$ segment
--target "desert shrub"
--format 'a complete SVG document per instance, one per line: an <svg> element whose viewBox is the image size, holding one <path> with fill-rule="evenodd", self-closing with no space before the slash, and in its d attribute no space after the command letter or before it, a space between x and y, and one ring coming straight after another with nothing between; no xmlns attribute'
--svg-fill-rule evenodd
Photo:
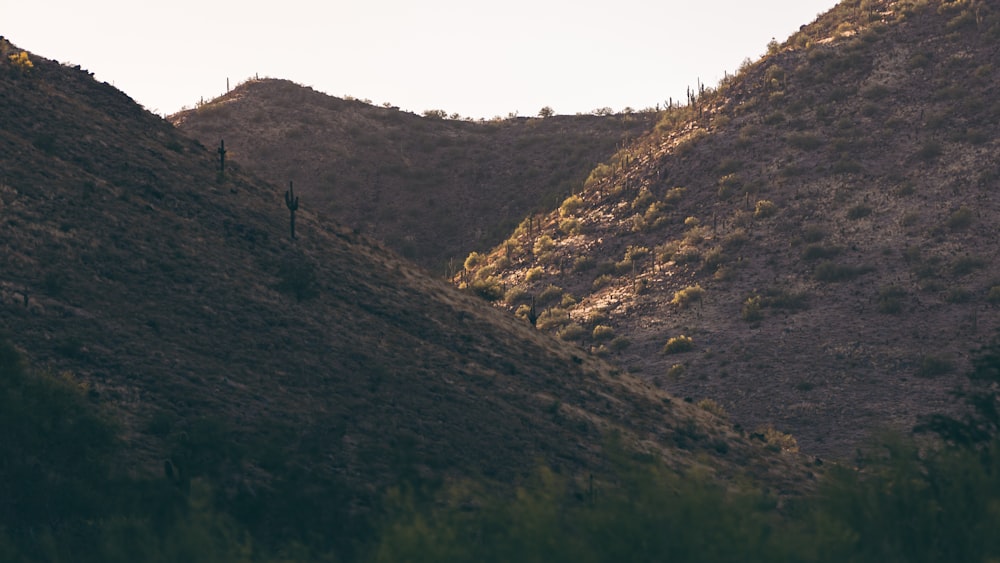
<svg viewBox="0 0 1000 563"><path fill-rule="evenodd" d="M756 204L754 214L754 218L761 219L771 217L777 213L777 206L772 201L766 200L759 200Z"/></svg>
<svg viewBox="0 0 1000 563"><path fill-rule="evenodd" d="M499 279L493 276L472 281L468 286L471 291L477 295L488 301L497 301L503 298L505 294L503 286Z"/></svg>
<svg viewBox="0 0 1000 563"><path fill-rule="evenodd" d="M679 335L668 340L662 349L662 354L674 354L687 352L692 350L694 346L692 338L685 335Z"/></svg>
<svg viewBox="0 0 1000 563"><path fill-rule="evenodd" d="M737 174L733 173L722 176L718 181L718 194L719 198L725 200L729 198L742 188L743 183L740 177Z"/></svg>
<svg viewBox="0 0 1000 563"><path fill-rule="evenodd" d="M936 355L926 355L921 358L917 373L921 377L933 377L943 375L952 372L954 368L953 362L949 359L945 357Z"/></svg>
<svg viewBox="0 0 1000 563"><path fill-rule="evenodd" d="M762 299L760 295L755 295L746 299L742 307L741 316L744 321L751 322L757 322L763 319L763 310Z"/></svg>
<svg viewBox="0 0 1000 563"><path fill-rule="evenodd" d="M572 195L565 200L564 200L559 209L561 217L568 217L576 213L580 209L581 209L584 203L583 199L577 195Z"/></svg>
<svg viewBox="0 0 1000 563"><path fill-rule="evenodd" d="M683 239L686 244L696 246L702 243L707 236L707 230L705 227L695 224L686 232Z"/></svg>
<svg viewBox="0 0 1000 563"><path fill-rule="evenodd" d="M602 163L593 169L585 182L584 187L589 188L606 178L612 175L613 169L610 165Z"/></svg>
<svg viewBox="0 0 1000 563"><path fill-rule="evenodd" d="M897 314L901 312L903 308L903 300L907 295L905 290L897 286L888 286L880 289L878 296L878 312L888 314Z"/></svg>
<svg viewBox="0 0 1000 563"><path fill-rule="evenodd" d="M823 261L817 265L814 271L814 277L817 281L828 282L839 282L851 280L873 270L868 266L855 266L843 264L838 264L831 261Z"/></svg>
<svg viewBox="0 0 1000 563"><path fill-rule="evenodd" d="M702 258L705 269L714 270L726 263L728 259L720 245L712 248L705 252Z"/></svg>
<svg viewBox="0 0 1000 563"><path fill-rule="evenodd" d="M543 305L560 300L563 294L563 288L553 285L549 285L540 293L536 299L536 301L539 305Z"/></svg>
<svg viewBox="0 0 1000 563"><path fill-rule="evenodd" d="M797 452L799 451L796 439L791 434L785 433L776 429L772 426L768 426L763 428L759 428L755 434L763 439L769 449L776 451Z"/></svg>
<svg viewBox="0 0 1000 563"><path fill-rule="evenodd" d="M674 364L667 370L666 375L669 379L676 380L683 376L686 370L686 365L679 363Z"/></svg>
<svg viewBox="0 0 1000 563"><path fill-rule="evenodd" d="M791 133L786 139L789 145L800 150L814 150L822 146L823 142L819 137L814 134L806 133Z"/></svg>
<svg viewBox="0 0 1000 563"><path fill-rule="evenodd" d="M802 260L819 260L831 258L840 254L841 250L839 247L833 246L828 246L821 244L816 243L807 245L802 250Z"/></svg>
<svg viewBox="0 0 1000 563"><path fill-rule="evenodd" d="M478 252L472 251L468 256L464 262L464 268L467 270L472 270L482 265L486 257L482 254Z"/></svg>
<svg viewBox="0 0 1000 563"><path fill-rule="evenodd" d="M714 400L707 398L697 401L696 406L721 418L728 418L728 414L726 410Z"/></svg>
<svg viewBox="0 0 1000 563"><path fill-rule="evenodd" d="M666 204L672 206L676 205L683 197L687 189L683 187L673 187L667 191L662 201Z"/></svg>
<svg viewBox="0 0 1000 563"><path fill-rule="evenodd" d="M541 235L535 242L533 246L533 251L536 256L552 251L555 247L555 244L551 236L547 235Z"/></svg>
<svg viewBox="0 0 1000 563"><path fill-rule="evenodd" d="M617 351L621 351L627 348L631 345L631 340L624 336L619 336L612 339L608 346L612 350Z"/></svg>
<svg viewBox="0 0 1000 563"><path fill-rule="evenodd" d="M581 222L575 218L565 218L560 221L558 227L559 232L566 235L579 234L581 231Z"/></svg>
<svg viewBox="0 0 1000 563"><path fill-rule="evenodd" d="M570 323L570 317L566 310L559 308L551 308L542 312L539 316L536 323L537 328L544 330L559 328L564 326Z"/></svg>
<svg viewBox="0 0 1000 563"><path fill-rule="evenodd" d="M582 272L590 270L594 268L596 264L593 258L589 256L580 256L575 259L573 265L573 272Z"/></svg>
<svg viewBox="0 0 1000 563"><path fill-rule="evenodd" d="M570 323L558 331L557 335L560 339L568 341L576 341L582 339L587 333L586 329L577 323Z"/></svg>
<svg viewBox="0 0 1000 563"><path fill-rule="evenodd" d="M630 245L626 250L623 258L628 261L639 261L646 258L650 255L650 248L643 246Z"/></svg>
<svg viewBox="0 0 1000 563"><path fill-rule="evenodd" d="M278 276L279 280L276 289L285 294L295 297L297 301L303 301L316 297L319 293L317 280L316 269L313 263L300 256L286 256L279 265Z"/></svg>
<svg viewBox="0 0 1000 563"><path fill-rule="evenodd" d="M916 154L916 157L923 162L929 162L935 160L943 153L943 149L940 143L934 140L928 140L921 145Z"/></svg>
<svg viewBox="0 0 1000 563"><path fill-rule="evenodd" d="M605 325L597 325L592 332L592 337L594 340L601 341L609 340L614 338L615 332L613 328L609 326Z"/></svg>
<svg viewBox="0 0 1000 563"><path fill-rule="evenodd" d="M954 287L949 289L945 296L945 301L953 304L957 304L969 302L972 298L972 292L964 288L958 287Z"/></svg>
<svg viewBox="0 0 1000 563"><path fill-rule="evenodd" d="M596 277L592 284L592 287L595 291L611 284L614 279L612 275L608 274L603 274Z"/></svg>
<svg viewBox="0 0 1000 563"><path fill-rule="evenodd" d="M674 295L671 301L672 304L685 308L697 301L700 302L703 298L705 291L700 285L694 285L678 290Z"/></svg>
<svg viewBox="0 0 1000 563"><path fill-rule="evenodd" d="M504 296L504 300L507 305L512 306L529 300L529 295L525 288L520 286L513 286L508 290Z"/></svg>
<svg viewBox="0 0 1000 563"><path fill-rule="evenodd" d="M745 229L740 228L735 230L724 238L722 241L723 248L727 250L734 250L739 248L746 244L749 240L749 236Z"/></svg>
<svg viewBox="0 0 1000 563"><path fill-rule="evenodd" d="M539 266L530 268L526 273L525 278L526 282L532 282L541 279L544 275L544 269Z"/></svg>
<svg viewBox="0 0 1000 563"><path fill-rule="evenodd" d="M857 220L866 217L872 213L872 209L870 206L863 204L859 204L849 208L846 215L848 219L853 220Z"/></svg>
<svg viewBox="0 0 1000 563"><path fill-rule="evenodd" d="M568 308L577 303L576 298L572 294L568 293L564 293L561 298L560 302L560 306L564 308Z"/></svg>
<svg viewBox="0 0 1000 563"><path fill-rule="evenodd" d="M994 285L988 290L987 295L987 301L993 305L1000 304L1000 285Z"/></svg>
<svg viewBox="0 0 1000 563"><path fill-rule="evenodd" d="M777 288L769 288L764 293L762 297L762 306L766 308L771 308L787 310L803 310L809 308L809 295L804 292L798 292Z"/></svg>
<svg viewBox="0 0 1000 563"><path fill-rule="evenodd" d="M980 257L974 256L965 256L957 259L953 264L951 270L952 274L957 277L966 275L976 270L984 268L986 265L986 261Z"/></svg>
<svg viewBox="0 0 1000 563"><path fill-rule="evenodd" d="M648 188L643 187L635 199L631 202L631 209L636 210L646 208L653 202L655 198Z"/></svg>
<svg viewBox="0 0 1000 563"><path fill-rule="evenodd" d="M947 220L947 227L952 230L958 230L966 228L972 224L974 217L974 213L967 207L963 206L950 214Z"/></svg>

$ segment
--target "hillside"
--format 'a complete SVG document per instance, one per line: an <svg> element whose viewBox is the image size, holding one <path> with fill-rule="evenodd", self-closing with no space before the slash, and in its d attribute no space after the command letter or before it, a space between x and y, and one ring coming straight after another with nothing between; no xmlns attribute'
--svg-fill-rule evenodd
<svg viewBox="0 0 1000 563"><path fill-rule="evenodd" d="M224 140L230 158L279 186L292 181L311 210L385 242L390 248L440 275L472 251L496 246L528 213L554 206L581 183L595 164L605 160L626 141L645 133L654 125L655 114L643 113L601 116L589 115L497 119L485 122L422 117L393 108L378 107L359 101L336 98L284 80L266 79L246 81L223 96L167 118L183 132L214 149Z"/></svg>
<svg viewBox="0 0 1000 563"><path fill-rule="evenodd" d="M747 429L769 424L793 434L806 452L849 457L872 430L883 427L910 428L918 415L949 408L946 393L968 367L968 351L989 338L1000 324L1000 262L994 236L1000 231L1000 105L993 94L1000 84L997 62L1000 13L987 2L846 1L715 87L694 93L690 104L666 111L655 130L594 170L582 191L552 211L527 221L487 256L475 256L455 282L499 299L497 304L526 317L532 295L537 302L538 327L622 364L632 373L679 396L714 399Z"/></svg>
<svg viewBox="0 0 1000 563"><path fill-rule="evenodd" d="M4 41L0 45L0 205L1 209L0 331L37 368L84 392L92 405L120 421L126 454L113 465L125 476L205 479L258 539L327 531L320 541L343 546L360 540L356 516L370 513L389 486L480 476L500 485L517 483L541 463L570 475L601 470L606 461L603 446L616 436L632 451L642 451L681 471L697 468L722 478L757 479L781 492L808 486L809 474L796 456L754 440L705 409L672 397L438 280L353 230L316 217L305 204L297 214L296 239L290 239L283 190L231 166L224 179L217 175L215 154L87 72L21 50ZM11 467L32 467L32 453ZM44 451L62 446L30 443ZM3 368L12 363L3 349Z"/></svg>

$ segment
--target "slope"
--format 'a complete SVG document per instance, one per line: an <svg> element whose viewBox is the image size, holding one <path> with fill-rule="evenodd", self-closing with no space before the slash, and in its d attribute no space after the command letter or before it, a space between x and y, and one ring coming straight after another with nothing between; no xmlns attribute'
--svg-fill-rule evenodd
<svg viewBox="0 0 1000 563"><path fill-rule="evenodd" d="M601 469L604 442L619 434L628 446L666 459L676 469L700 467L723 476L754 474L781 488L800 487L808 476L795 456L774 455L707 411L668 396L628 376L433 278L363 236L299 210L296 240L287 236L288 213L278 189L234 168L220 180L213 153L89 74L3 44L0 60L0 167L0 245L0 330L38 366L86 389L89 398L121 418L130 455L119 464L129 475L160 475L167 460L168 475L208 479L257 529L280 536L289 529L334 530L328 541L354 542L357 530L343 523L371 509L387 487L402 482L432 482L473 475L513 484L541 462L568 473Z"/></svg>
<svg viewBox="0 0 1000 563"><path fill-rule="evenodd" d="M424 117L355 100L338 99L285 80L265 79L244 82L222 97L167 118L187 134L214 148L223 140L231 158L280 186L292 181L313 210L388 243L391 248L435 272L443 273L450 260L461 260L468 252L493 247L529 212L556 204L584 179L594 164L608 158L626 139L640 136L652 127L654 114L554 116L543 119L510 118L480 122Z"/></svg>
<svg viewBox="0 0 1000 563"><path fill-rule="evenodd" d="M748 428L770 425L792 432L806 452L849 456L872 430L885 426L908 428L919 414L947 409L946 392L968 366L968 351L999 327L1000 270L994 236L1000 227L999 105L991 94L1000 83L995 62L1000 25L996 9L985 2L845 2L714 88L694 93L689 105L666 111L655 133L636 142L594 171L584 190L556 210L527 221L507 241L455 280L461 284L507 290L502 304L525 315L532 295L541 314L538 326L622 363L628 370L681 396L712 398Z"/></svg>

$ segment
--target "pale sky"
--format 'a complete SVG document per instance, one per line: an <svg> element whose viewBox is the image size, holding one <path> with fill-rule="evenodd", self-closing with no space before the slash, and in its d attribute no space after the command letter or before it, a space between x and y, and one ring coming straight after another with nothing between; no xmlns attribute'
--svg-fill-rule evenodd
<svg viewBox="0 0 1000 563"><path fill-rule="evenodd" d="M687 88L699 80L713 87L726 71L734 72L745 58L759 59L771 38L781 41L838 3L834 0L625 0L598 2L591 0L511 0L490 3L471 0L367 0L343 1L173 0L169 2L134 0L0 0L0 33L20 47L50 59L77 64L120 89L151 111L166 115L225 93L227 78L232 86L252 76L285 78L337 97L348 95L380 104L387 102L417 114L433 108L475 119L509 115L534 116L546 105L559 114L586 113L600 107L641 109L663 103L669 98L684 100Z"/></svg>

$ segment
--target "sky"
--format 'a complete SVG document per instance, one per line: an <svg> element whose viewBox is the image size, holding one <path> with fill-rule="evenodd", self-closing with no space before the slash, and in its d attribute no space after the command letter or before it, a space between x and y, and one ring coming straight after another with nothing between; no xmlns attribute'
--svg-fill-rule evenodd
<svg viewBox="0 0 1000 563"><path fill-rule="evenodd" d="M642 109L686 98L686 91L699 81L712 86L747 59L759 59L771 38L781 41L837 4L837 0L619 0L610 3L587 0L508 0L502 3L471 0L336 0L324 2L313 0L174 0L167 2L132 0L0 0L0 34L21 48L41 56L82 67L121 90L152 112L167 115L226 93L226 89L254 76L287 79L337 97L349 96L418 113L431 109L478 119L512 115L533 116L548 105L558 114L587 113L599 108Z"/></svg>

